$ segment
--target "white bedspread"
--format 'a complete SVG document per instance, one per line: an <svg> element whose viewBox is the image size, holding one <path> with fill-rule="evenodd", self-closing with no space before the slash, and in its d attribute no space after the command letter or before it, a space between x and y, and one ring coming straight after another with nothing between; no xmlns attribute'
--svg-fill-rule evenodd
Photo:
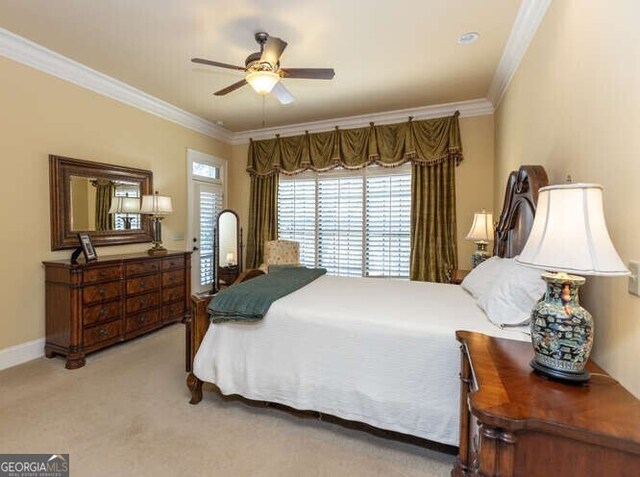
<svg viewBox="0 0 640 477"><path fill-rule="evenodd" d="M262 321L251 324L230 323L211 325L195 358L194 373L203 381L215 383L224 394L238 394L250 399L277 402L302 410L314 410L451 445L458 445L459 383L460 351L454 332L460 329L482 332L489 335L528 340L523 332L502 330L491 324L470 295L459 286L395 280L324 276L299 290L276 301Z"/></svg>

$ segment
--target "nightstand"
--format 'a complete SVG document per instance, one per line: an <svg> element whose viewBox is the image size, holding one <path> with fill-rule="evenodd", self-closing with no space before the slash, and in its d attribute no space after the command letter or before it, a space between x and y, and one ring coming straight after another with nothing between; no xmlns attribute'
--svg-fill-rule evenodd
<svg viewBox="0 0 640 477"><path fill-rule="evenodd" d="M224 266L218 267L218 280L225 282L217 285L222 288L226 286L230 286L237 279L239 275L239 268L236 264L232 266Z"/></svg>
<svg viewBox="0 0 640 477"><path fill-rule="evenodd" d="M588 362L587 368L593 376L586 385L573 385L547 380L532 371L529 365L533 352L531 343L492 337L480 333L457 331L456 338L462 345L459 456L451 475L455 477L476 476L528 477L541 476L605 476L609 477L637 475L640 464L640 401L593 362Z"/></svg>
<svg viewBox="0 0 640 477"><path fill-rule="evenodd" d="M470 272L470 270L454 269L451 273L451 275L449 283L458 285L461 284L464 279Z"/></svg>

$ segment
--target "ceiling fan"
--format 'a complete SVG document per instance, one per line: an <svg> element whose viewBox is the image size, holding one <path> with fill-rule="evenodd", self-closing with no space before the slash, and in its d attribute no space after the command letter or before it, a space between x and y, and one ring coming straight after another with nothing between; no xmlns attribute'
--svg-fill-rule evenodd
<svg viewBox="0 0 640 477"><path fill-rule="evenodd" d="M237 66L200 58L193 58L191 62L247 72L246 77L242 80L215 92L215 96L222 96L232 92L247 84L251 85L256 92L262 95L273 93L282 104L289 104L295 99L282 83L280 78L313 79L331 80L335 75L333 68L281 68L279 60L288 43L279 38L271 36L264 32L257 32L254 37L260 46L260 51L250 54L245 61L245 67Z"/></svg>

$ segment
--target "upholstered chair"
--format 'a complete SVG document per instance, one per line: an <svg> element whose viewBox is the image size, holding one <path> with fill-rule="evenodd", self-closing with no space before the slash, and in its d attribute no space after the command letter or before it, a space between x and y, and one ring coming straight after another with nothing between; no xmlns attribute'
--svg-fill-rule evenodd
<svg viewBox="0 0 640 477"><path fill-rule="evenodd" d="M300 265L299 253L300 247L298 242L286 240L274 240L265 242L264 263L259 268L266 273L270 265Z"/></svg>

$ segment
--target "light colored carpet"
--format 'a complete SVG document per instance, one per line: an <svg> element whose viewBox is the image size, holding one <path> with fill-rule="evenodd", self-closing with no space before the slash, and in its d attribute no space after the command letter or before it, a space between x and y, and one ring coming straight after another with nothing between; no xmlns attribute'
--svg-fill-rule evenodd
<svg viewBox="0 0 640 477"><path fill-rule="evenodd" d="M454 460L452 456L408 444L386 439L336 424L297 417L283 410L257 407L238 400L225 400L213 392L206 392L203 401L197 406L188 405L189 393L185 385L184 358L184 327L178 324L142 338L89 356L85 367L77 370L65 370L63 358L39 359L0 372L0 453L70 453L71 476L182 476L195 475L243 477L370 476L375 477L448 476Z"/></svg>

